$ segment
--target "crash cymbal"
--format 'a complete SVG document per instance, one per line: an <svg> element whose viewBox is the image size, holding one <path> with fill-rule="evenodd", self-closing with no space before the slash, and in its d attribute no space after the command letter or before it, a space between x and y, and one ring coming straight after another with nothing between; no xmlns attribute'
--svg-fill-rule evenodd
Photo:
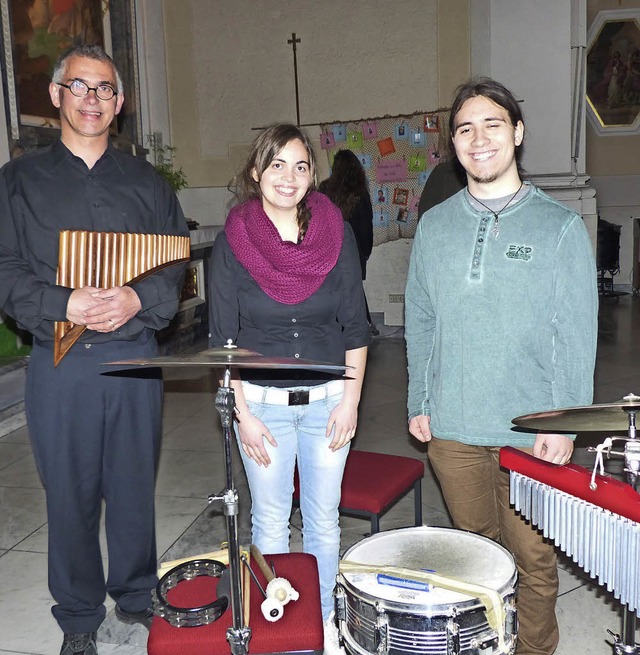
<svg viewBox="0 0 640 655"><path fill-rule="evenodd" d="M221 347L223 348L214 348L192 354L181 354L142 359L108 362L109 365L119 365L143 367L194 367L225 368L229 367L238 368L267 369L296 369L343 372L347 369L352 367L295 358L275 357L268 357L247 349Z"/></svg>
<svg viewBox="0 0 640 655"><path fill-rule="evenodd" d="M640 397L630 394L622 399L614 403L583 406L560 409L520 416L511 421L516 425L537 430L565 432L614 431L627 431L629 426L628 410L640 411Z"/></svg>

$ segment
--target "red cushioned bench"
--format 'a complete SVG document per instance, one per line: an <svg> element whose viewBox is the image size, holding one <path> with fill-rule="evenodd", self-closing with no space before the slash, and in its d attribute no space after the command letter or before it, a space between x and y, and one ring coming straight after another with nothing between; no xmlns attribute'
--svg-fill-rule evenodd
<svg viewBox="0 0 640 655"><path fill-rule="evenodd" d="M372 534L380 531L380 516L413 488L414 494L414 517L416 526L422 525L422 479L424 475L424 463L414 458L355 450L351 450L347 459L342 484L339 511L344 514L370 518ZM294 493L294 504L299 505L299 481L296 469Z"/></svg>
<svg viewBox="0 0 640 655"><path fill-rule="evenodd" d="M284 608L284 615L276 622L269 622L263 617L260 606L264 598L252 581L251 585L249 626L252 632L248 648L250 655L279 654L322 655L324 640L317 565L314 555L300 553L264 555L269 563L273 562L277 575L288 579L300 595L299 599L288 603ZM175 628L159 616L154 617L147 644L148 655L229 655L230 647L226 637L227 629L234 623L230 607L216 622L204 626ZM211 577L199 577L181 582L167 593L169 603L184 607L197 607L210 602L214 599L218 579ZM256 565L251 565L264 589L267 581Z"/></svg>

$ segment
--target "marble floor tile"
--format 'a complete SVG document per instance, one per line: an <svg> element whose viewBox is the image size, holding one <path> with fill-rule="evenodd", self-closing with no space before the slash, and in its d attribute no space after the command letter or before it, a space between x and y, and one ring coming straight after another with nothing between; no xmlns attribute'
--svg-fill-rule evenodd
<svg viewBox="0 0 640 655"><path fill-rule="evenodd" d="M0 440L0 470L7 468L22 459L31 455L31 449L29 445L21 443L4 442L4 440Z"/></svg>
<svg viewBox="0 0 640 655"><path fill-rule="evenodd" d="M45 554L21 552L9 552L0 558L0 649L36 655L58 655L62 641L62 635L50 611L52 601L46 585L47 575L47 559Z"/></svg>
<svg viewBox="0 0 640 655"><path fill-rule="evenodd" d="M100 641L98 637L98 643L99 655L147 655L147 651L146 644L144 647L140 647L123 644L108 644Z"/></svg>
<svg viewBox="0 0 640 655"><path fill-rule="evenodd" d="M15 487L37 489L43 489L43 487L32 455L23 457L7 467L0 469L0 487Z"/></svg>
<svg viewBox="0 0 640 655"><path fill-rule="evenodd" d="M46 504L44 490L38 489L11 487L0 487L0 548L10 549L18 546L47 523Z"/></svg>
<svg viewBox="0 0 640 655"><path fill-rule="evenodd" d="M168 495L206 499L210 494L218 491L224 480L224 458L211 452L172 450L161 452L156 489L157 495Z"/></svg>
<svg viewBox="0 0 640 655"><path fill-rule="evenodd" d="M612 652L611 644L614 640L606 633L607 629L620 635L622 622L620 606L607 592L596 586L586 585L559 596L556 610L560 632L560 641L555 655L608 655ZM635 637L640 640L640 631Z"/></svg>
<svg viewBox="0 0 640 655"><path fill-rule="evenodd" d="M163 452L178 450L184 450L216 453L218 457L224 453L224 446L219 417L210 415L206 412L199 412L190 420L184 422L169 431L165 430L162 440L162 448Z"/></svg>
<svg viewBox="0 0 640 655"><path fill-rule="evenodd" d="M0 443L18 443L29 444L30 442L27 427L23 426L11 432L12 433L7 434L0 438Z"/></svg>

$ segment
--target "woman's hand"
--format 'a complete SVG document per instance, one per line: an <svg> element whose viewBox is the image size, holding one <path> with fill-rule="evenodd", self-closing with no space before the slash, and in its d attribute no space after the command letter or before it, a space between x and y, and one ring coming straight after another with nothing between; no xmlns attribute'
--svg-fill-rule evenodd
<svg viewBox="0 0 640 655"><path fill-rule="evenodd" d="M237 413L238 429L240 442L245 454L256 462L260 466L268 467L271 461L264 444L264 438L274 447L278 447L276 441L262 421L257 418L246 409Z"/></svg>
<svg viewBox="0 0 640 655"><path fill-rule="evenodd" d="M327 426L326 433L326 437L330 437L333 432L333 437L328 447L334 452L345 446L355 435L358 415L357 404L350 403L343 397L339 404L332 410Z"/></svg>

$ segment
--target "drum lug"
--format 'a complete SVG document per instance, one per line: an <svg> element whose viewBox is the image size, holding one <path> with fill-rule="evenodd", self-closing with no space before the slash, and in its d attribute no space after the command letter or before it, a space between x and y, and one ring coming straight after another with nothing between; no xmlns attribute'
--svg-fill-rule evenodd
<svg viewBox="0 0 640 655"><path fill-rule="evenodd" d="M513 601L508 604L506 608L505 625L505 633L509 635L517 635L518 631L518 625L517 610Z"/></svg>
<svg viewBox="0 0 640 655"><path fill-rule="evenodd" d="M374 645L376 649L376 653L383 654L388 653L388 618L383 608L381 608L379 603L376 603L376 609L377 613L374 640Z"/></svg>
<svg viewBox="0 0 640 655"><path fill-rule="evenodd" d="M334 602L335 614L336 621L341 622L346 622L346 595L342 587L338 586L335 592Z"/></svg>
<svg viewBox="0 0 640 655"><path fill-rule="evenodd" d="M489 655L493 653L496 653L499 642L498 634L494 631L493 631L480 639L475 639L471 640L471 655Z"/></svg>
<svg viewBox="0 0 640 655"><path fill-rule="evenodd" d="M459 625L451 617L446 624L446 651L447 655L460 655L460 644Z"/></svg>

